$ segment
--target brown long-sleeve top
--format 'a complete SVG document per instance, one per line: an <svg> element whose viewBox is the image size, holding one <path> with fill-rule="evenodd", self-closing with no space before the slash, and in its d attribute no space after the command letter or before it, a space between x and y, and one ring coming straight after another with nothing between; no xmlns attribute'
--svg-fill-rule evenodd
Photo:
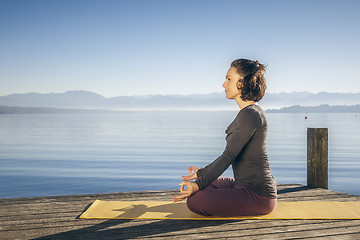
<svg viewBox="0 0 360 240"><path fill-rule="evenodd" d="M263 109L258 105L254 104L241 109L232 123L228 127L225 132L227 134L226 139L226 147L222 155L204 168L199 169L197 173L198 178L196 182L201 190L207 186L218 177L231 165L233 170L235 181L235 185L246 187L258 194L267 197L277 197L276 182L271 173L268 158L266 146L267 122Z"/></svg>

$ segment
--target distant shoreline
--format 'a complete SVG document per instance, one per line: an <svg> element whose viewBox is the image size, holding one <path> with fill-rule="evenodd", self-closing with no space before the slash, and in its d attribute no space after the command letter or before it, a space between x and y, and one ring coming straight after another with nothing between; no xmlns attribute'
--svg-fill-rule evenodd
<svg viewBox="0 0 360 240"><path fill-rule="evenodd" d="M333 105L333 106L326 104L322 104L324 105L314 106L304 106L296 105L288 107L284 107L279 109L270 109L266 110L266 112L273 113L360 113L360 104L354 105Z"/></svg>
<svg viewBox="0 0 360 240"><path fill-rule="evenodd" d="M33 109L7 109L2 112L18 112L22 113L30 111L30 113L36 112L41 113L63 113L67 112L74 113L75 108L77 112L85 113L84 110L94 112L93 110L100 111L174 111L238 111L238 107L236 103L226 98L223 93L200 94L184 95L162 95L140 96L122 96L107 98L93 92L81 91L70 91L62 93L57 93L41 94L37 93L19 94L13 94L5 96L0 96L0 106L15 107L33 107ZM311 111L322 112L359 112L358 107L349 105L360 104L360 93L329 93L323 92L315 94L308 92L294 92L292 93L267 93L259 103L263 109L273 112L307 112ZM53 112L52 108L61 109ZM304 107L306 106L315 106L313 107ZM329 105L329 107L323 104Z"/></svg>
<svg viewBox="0 0 360 240"><path fill-rule="evenodd" d="M182 109L170 108L149 108L141 109L137 108L121 109L117 110L103 109L76 109L62 108L40 107L20 107L4 106L0 106L0 114L96 114L105 114L118 113L126 111L236 111L236 109L233 110L229 109L211 109L203 108L196 109L186 108ZM288 107L284 107L279 109L267 109L266 112L269 113L360 113L360 104L355 105L339 105L333 106L329 105L311 106L304 106L296 105Z"/></svg>

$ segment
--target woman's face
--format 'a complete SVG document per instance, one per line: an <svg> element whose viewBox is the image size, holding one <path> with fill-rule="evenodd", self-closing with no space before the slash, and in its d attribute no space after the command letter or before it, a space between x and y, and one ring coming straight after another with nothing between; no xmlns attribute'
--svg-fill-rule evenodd
<svg viewBox="0 0 360 240"><path fill-rule="evenodd" d="M238 73L235 67L231 67L228 71L227 73L225 82L221 85L223 86L225 90L226 96L229 99L234 99L238 97L240 97L240 92L238 89L238 81L241 77Z"/></svg>

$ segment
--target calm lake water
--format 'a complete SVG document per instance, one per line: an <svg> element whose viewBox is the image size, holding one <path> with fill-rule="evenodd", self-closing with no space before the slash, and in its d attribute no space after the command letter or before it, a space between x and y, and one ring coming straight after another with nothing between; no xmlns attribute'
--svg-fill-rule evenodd
<svg viewBox="0 0 360 240"><path fill-rule="evenodd" d="M202 167L222 154L225 146L225 130L238 112L232 111L144 111L140 112L121 112L114 114L88 114L0 115L0 198L27 197L132 191L173 189L177 189L182 175L187 174L187 167L191 165ZM291 183L306 184L306 132L308 127L329 127L329 189L360 195L360 115L353 113L330 113L308 114L308 119L304 120L305 114L283 113L267 113L269 126L268 139L268 151L273 174L278 183ZM231 168L222 175L232 176Z"/></svg>

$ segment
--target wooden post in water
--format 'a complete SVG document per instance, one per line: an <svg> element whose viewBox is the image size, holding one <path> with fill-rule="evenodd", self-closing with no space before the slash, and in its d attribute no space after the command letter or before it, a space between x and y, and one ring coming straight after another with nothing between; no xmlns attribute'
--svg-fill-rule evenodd
<svg viewBox="0 0 360 240"><path fill-rule="evenodd" d="M307 186L311 187L328 189L328 128L308 128L307 131Z"/></svg>

